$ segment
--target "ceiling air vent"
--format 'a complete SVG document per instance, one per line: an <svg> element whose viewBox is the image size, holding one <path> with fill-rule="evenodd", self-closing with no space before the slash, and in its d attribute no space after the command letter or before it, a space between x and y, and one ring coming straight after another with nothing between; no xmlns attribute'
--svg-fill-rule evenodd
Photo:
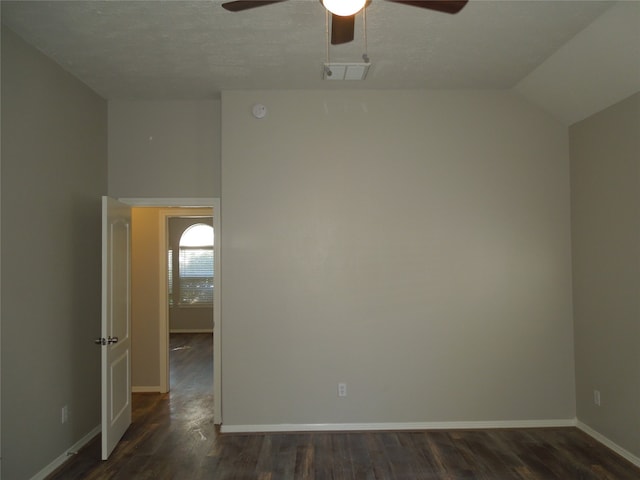
<svg viewBox="0 0 640 480"><path fill-rule="evenodd" d="M369 63L324 63L323 75L323 79L328 80L364 80L371 64Z"/></svg>

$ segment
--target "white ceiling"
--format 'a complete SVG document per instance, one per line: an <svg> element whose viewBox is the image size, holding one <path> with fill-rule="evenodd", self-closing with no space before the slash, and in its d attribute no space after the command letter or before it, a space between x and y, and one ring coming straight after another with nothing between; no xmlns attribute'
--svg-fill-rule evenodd
<svg viewBox="0 0 640 480"><path fill-rule="evenodd" d="M340 88L395 89L419 88L438 89L509 89L516 85L616 3L610 1L552 0L540 1L510 0L472 0L458 15L449 15L379 0L374 0L366 10L368 52L372 65L367 78L360 82L329 82L322 80L322 65L327 55L325 11L318 0L294 0L237 13L228 12L219 6L224 0L178 1L2 1L2 22L107 99L192 99L217 98L223 89L317 89ZM329 47L331 62L360 61L365 49L363 19L359 14L356 25L356 40L350 44Z"/></svg>

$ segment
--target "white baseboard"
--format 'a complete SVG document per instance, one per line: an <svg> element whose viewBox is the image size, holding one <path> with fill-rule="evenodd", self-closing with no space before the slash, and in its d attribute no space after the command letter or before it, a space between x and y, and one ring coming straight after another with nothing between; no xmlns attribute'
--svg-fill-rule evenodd
<svg viewBox="0 0 640 480"><path fill-rule="evenodd" d="M577 428L578 428L596 440L609 448L621 456L637 466L640 467L640 457L636 456L630 452L618 445L614 442L582 422L577 420Z"/></svg>
<svg viewBox="0 0 640 480"><path fill-rule="evenodd" d="M170 333L214 333L213 329L170 329Z"/></svg>
<svg viewBox="0 0 640 480"><path fill-rule="evenodd" d="M70 458L74 454L84 446L97 435L101 432L101 425L98 425L89 432L48 465L31 478L30 480L43 480L52 473Z"/></svg>
<svg viewBox="0 0 640 480"><path fill-rule="evenodd" d="M391 423L309 424L284 424L242 425L221 425L221 433L246 433L328 431L399 431L422 430L488 429L501 428L531 428L572 427L576 426L576 419L560 419L556 420L533 420L511 421L480 421L458 422L413 422Z"/></svg>
<svg viewBox="0 0 640 480"><path fill-rule="evenodd" d="M132 393L160 393L161 391L160 386L132 386L131 389Z"/></svg>

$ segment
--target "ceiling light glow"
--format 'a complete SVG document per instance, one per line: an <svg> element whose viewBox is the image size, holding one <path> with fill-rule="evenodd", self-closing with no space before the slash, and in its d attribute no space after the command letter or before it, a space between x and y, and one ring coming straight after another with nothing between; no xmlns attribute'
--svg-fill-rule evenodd
<svg viewBox="0 0 640 480"><path fill-rule="evenodd" d="M355 14L361 10L365 6L366 0L321 0L326 9L333 14L340 16L350 16Z"/></svg>

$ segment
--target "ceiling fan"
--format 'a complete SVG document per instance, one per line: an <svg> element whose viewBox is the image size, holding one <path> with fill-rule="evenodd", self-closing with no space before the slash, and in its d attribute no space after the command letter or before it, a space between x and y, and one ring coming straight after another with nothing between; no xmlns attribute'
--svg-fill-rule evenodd
<svg viewBox="0 0 640 480"><path fill-rule="evenodd" d="M331 40L332 45L347 43L354 39L355 15L364 8L370 4L372 0L319 0L332 15ZM468 2L468 0L385 0L392 2L452 14L458 13ZM280 3L287 0L237 0L223 3L222 7L228 11L235 12L251 9L275 3Z"/></svg>

